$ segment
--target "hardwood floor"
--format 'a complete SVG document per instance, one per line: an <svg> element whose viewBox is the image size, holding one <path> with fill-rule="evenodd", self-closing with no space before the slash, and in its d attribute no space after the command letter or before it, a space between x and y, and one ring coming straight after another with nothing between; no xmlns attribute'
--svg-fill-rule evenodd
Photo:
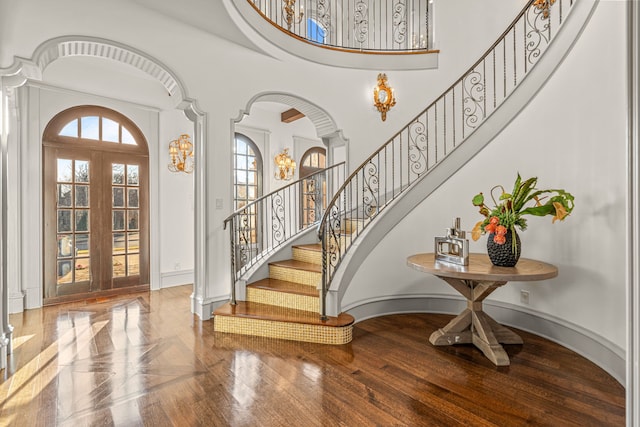
<svg viewBox="0 0 640 427"><path fill-rule="evenodd" d="M394 315L363 321L355 326L352 344L333 346L240 336L213 332L213 321L203 322L189 312L190 285L157 291L88 302L59 305L12 315L15 349L0 384L0 425L18 426L288 426L518 426L522 425L577 426L624 426L625 394L623 387L595 365L571 351L542 338L518 330L526 344L505 346L512 365L497 368L474 346L436 347L429 345L428 336L453 316L430 314Z"/></svg>

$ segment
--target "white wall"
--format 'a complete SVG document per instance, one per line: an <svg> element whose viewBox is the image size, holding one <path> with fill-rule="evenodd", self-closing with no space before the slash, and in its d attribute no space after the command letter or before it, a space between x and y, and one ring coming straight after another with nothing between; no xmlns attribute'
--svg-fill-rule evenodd
<svg viewBox="0 0 640 427"><path fill-rule="evenodd" d="M158 200L159 206L158 217L159 231L158 235L160 255L160 268L161 280L159 284L153 284L155 289L159 287L166 287L193 283L194 257L194 183L192 174L171 172L168 168L170 161L168 150L169 142L177 138L182 134L188 134L193 137L193 124L185 117L183 113L175 110L164 111L160 112L160 123L158 149L158 168L159 174L158 190Z"/></svg>
<svg viewBox="0 0 640 427"><path fill-rule="evenodd" d="M543 260L559 266L559 277L548 281L508 284L491 295L490 300L506 302L573 327L584 328L616 346L623 357L625 345L625 231L626 161L625 2L602 2L585 32L559 69L520 115L484 150L418 207L379 244L363 264L343 299L343 308L356 306L368 301L387 297L435 294L455 294L445 283L406 267L406 257L415 253L433 251L434 236L442 236L454 217L461 217L463 227L468 230L481 218L471 203L472 197L482 190L486 195L494 185L501 184L510 190L518 170L523 177L538 176L538 188L564 188L576 197L576 209L564 222L551 225L551 217L530 217L527 231L520 233L523 244L523 257ZM484 236L480 241L472 243L472 252L485 252L486 240ZM530 304L526 306L520 303L520 289L530 291Z"/></svg>

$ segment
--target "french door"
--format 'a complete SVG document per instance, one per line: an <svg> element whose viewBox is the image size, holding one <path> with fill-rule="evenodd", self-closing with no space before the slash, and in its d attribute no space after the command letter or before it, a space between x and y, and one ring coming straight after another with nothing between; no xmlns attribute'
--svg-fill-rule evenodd
<svg viewBox="0 0 640 427"><path fill-rule="evenodd" d="M133 154L74 148L70 149L53 146L44 146L44 303L48 304L144 289L148 289L149 283L148 203L147 157Z"/></svg>

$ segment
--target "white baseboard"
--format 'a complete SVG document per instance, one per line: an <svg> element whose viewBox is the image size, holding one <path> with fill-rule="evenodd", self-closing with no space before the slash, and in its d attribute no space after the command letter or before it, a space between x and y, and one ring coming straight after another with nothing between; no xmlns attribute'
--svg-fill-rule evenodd
<svg viewBox="0 0 640 427"><path fill-rule="evenodd" d="M20 313L24 311L25 305L25 293L12 293L8 295L9 304L8 308L9 314Z"/></svg>
<svg viewBox="0 0 640 427"><path fill-rule="evenodd" d="M603 369L625 387L626 372L625 351L607 339L579 326L558 318L511 304L496 301L484 300L484 309L489 315L502 324L529 332L551 340L577 353L591 361ZM393 314L412 313L432 313L457 314L466 308L466 301L461 298L449 295L430 294L426 295L396 296L373 300L363 300L343 308L359 322L370 318Z"/></svg>
<svg viewBox="0 0 640 427"><path fill-rule="evenodd" d="M194 284L194 269L188 270L182 270L167 272L160 273L161 282L160 289L190 284Z"/></svg>

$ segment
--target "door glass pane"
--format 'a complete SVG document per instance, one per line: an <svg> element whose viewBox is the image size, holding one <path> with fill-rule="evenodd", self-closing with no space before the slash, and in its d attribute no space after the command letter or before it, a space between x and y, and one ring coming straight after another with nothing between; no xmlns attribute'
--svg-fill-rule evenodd
<svg viewBox="0 0 640 427"><path fill-rule="evenodd" d="M57 159L57 182L72 182L72 160L66 159Z"/></svg>
<svg viewBox="0 0 640 427"><path fill-rule="evenodd" d="M57 192L57 207L72 207L72 184L57 184L58 191Z"/></svg>
<svg viewBox="0 0 640 427"><path fill-rule="evenodd" d="M75 210L75 231L80 232L84 232L89 231L89 210Z"/></svg>
<svg viewBox="0 0 640 427"><path fill-rule="evenodd" d="M74 187L76 192L75 197L75 207L89 207L89 186L85 185L78 185Z"/></svg>
<svg viewBox="0 0 640 427"><path fill-rule="evenodd" d="M78 137L78 120L74 119L66 125L64 127L60 132L59 135L61 136Z"/></svg>
<svg viewBox="0 0 640 427"><path fill-rule="evenodd" d="M122 208L125 207L124 196L124 188L122 187L113 187L113 197L112 206L114 207L118 207Z"/></svg>
<svg viewBox="0 0 640 427"><path fill-rule="evenodd" d="M139 273L139 255L137 254L127 255L128 264L127 262L127 275L131 276L132 275L138 275Z"/></svg>
<svg viewBox="0 0 640 427"><path fill-rule="evenodd" d="M75 264L75 282L79 282L86 281L90 280L90 258L77 258Z"/></svg>
<svg viewBox="0 0 640 427"><path fill-rule="evenodd" d="M75 181L79 183L89 183L89 161L77 160L75 162Z"/></svg>
<svg viewBox="0 0 640 427"><path fill-rule="evenodd" d="M125 255L118 255L112 257L112 275L114 278L117 277L124 277L126 273L125 259Z"/></svg>
<svg viewBox="0 0 640 427"><path fill-rule="evenodd" d="M73 274L72 269L72 261L70 260L57 261L57 283L60 284L71 283L73 279L72 274Z"/></svg>
<svg viewBox="0 0 640 427"><path fill-rule="evenodd" d="M102 117L102 141L113 142L119 143L119 123L107 118Z"/></svg>
<svg viewBox="0 0 640 427"><path fill-rule="evenodd" d="M73 231L72 229L71 210L58 210L57 215L57 232L69 232Z"/></svg>
<svg viewBox="0 0 640 427"><path fill-rule="evenodd" d="M57 235L57 258L63 258L72 256L73 252L73 247L72 245L73 239L72 235Z"/></svg>
<svg viewBox="0 0 640 427"><path fill-rule="evenodd" d="M129 210L128 213L128 225L127 229L130 230L138 230L139 226L139 215L138 210Z"/></svg>
<svg viewBox="0 0 640 427"><path fill-rule="evenodd" d="M127 249L129 253L135 253L139 252L139 233L127 233L128 235L128 244Z"/></svg>
<svg viewBox="0 0 640 427"><path fill-rule="evenodd" d="M122 143L128 145L137 145L135 140L130 132L124 127L122 127Z"/></svg>
<svg viewBox="0 0 640 427"><path fill-rule="evenodd" d="M112 252L114 254L123 254L126 252L125 243L125 233L113 233Z"/></svg>
<svg viewBox="0 0 640 427"><path fill-rule="evenodd" d="M124 212L126 211L113 211L113 217L112 230L115 231L123 231L125 228L125 217Z"/></svg>
<svg viewBox="0 0 640 427"><path fill-rule="evenodd" d="M120 185L124 184L124 164L113 164L112 167L112 184L120 184Z"/></svg>
<svg viewBox="0 0 640 427"><path fill-rule="evenodd" d="M86 257L90 256L89 234L76 234L75 239L76 244L75 245L75 255L81 257Z"/></svg>
<svg viewBox="0 0 640 427"><path fill-rule="evenodd" d="M134 186L140 185L139 184L139 166L137 165L127 165L127 185Z"/></svg>
<svg viewBox="0 0 640 427"><path fill-rule="evenodd" d="M99 117L95 116L86 116L81 118L81 138L89 139L98 140L100 139L99 130Z"/></svg>
<svg viewBox="0 0 640 427"><path fill-rule="evenodd" d="M128 191L128 207L132 208L136 208L139 207L139 189L137 188L129 188Z"/></svg>

